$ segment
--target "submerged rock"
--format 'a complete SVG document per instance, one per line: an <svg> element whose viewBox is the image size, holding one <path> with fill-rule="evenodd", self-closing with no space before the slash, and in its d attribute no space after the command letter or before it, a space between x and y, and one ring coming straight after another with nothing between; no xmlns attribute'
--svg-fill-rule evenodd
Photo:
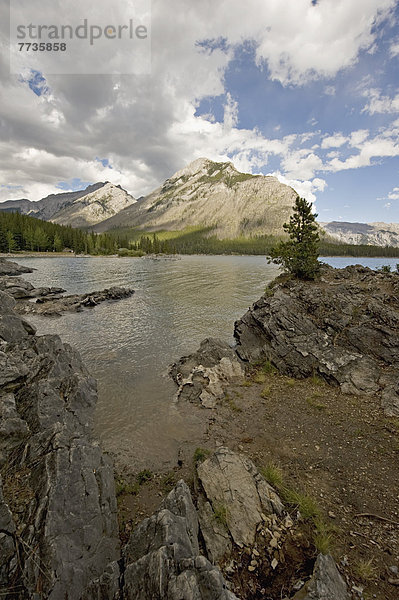
<svg viewBox="0 0 399 600"><path fill-rule="evenodd" d="M112 300L120 300L131 296L135 293L132 289L115 286L108 289L87 293L88 294L61 296L62 288L38 288L31 297L38 297L35 303L29 302L19 303L17 309L20 314L37 314L47 316L58 316L64 311L77 312L81 311L85 308L92 308L105 301Z"/></svg>
<svg viewBox="0 0 399 600"><path fill-rule="evenodd" d="M383 274L359 265L341 269L323 268L321 279L312 283L296 280L276 281L273 286L235 325L236 351L240 358L245 361L268 359L284 374L302 378L316 374L324 378L330 383L340 386L343 392L358 394L380 394L383 408L388 415L399 416L399 276L394 273Z"/></svg>

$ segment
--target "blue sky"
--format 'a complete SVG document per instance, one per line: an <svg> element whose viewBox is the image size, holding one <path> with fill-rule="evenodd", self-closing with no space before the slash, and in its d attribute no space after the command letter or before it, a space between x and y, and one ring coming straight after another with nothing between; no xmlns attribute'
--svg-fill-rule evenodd
<svg viewBox="0 0 399 600"><path fill-rule="evenodd" d="M150 75L109 76L51 75L53 55L36 54L18 76L7 73L6 54L2 55L0 113L0 201L19 196L35 200L61 190L75 190L89 183L108 180L121 185L136 197L149 193L173 173L202 155L214 160L231 160L240 171L275 175L314 203L321 221L342 220L399 222L399 6L395 0L285 0L248 0L245 5L237 0L194 3L184 0L173 0L167 5L160 0L152 0L152 69ZM67 8L56 0L54 4L77 13L87 0L71 0ZM130 0L120 0L121 7L129 7Z"/></svg>
<svg viewBox="0 0 399 600"><path fill-rule="evenodd" d="M399 115L399 55L389 52L399 41L399 8L396 7L389 20L376 29L376 44L371 53L369 49L359 52L357 62L353 67L339 72L333 77L328 77L306 82L302 85L283 85L267 76L267 68L256 66L254 46L247 44L236 48L234 57L225 73L225 86L237 104L237 127L245 129L257 128L265 137L281 139L294 133L298 135L308 134L312 136L304 143L295 145L297 149L313 149L313 153L322 159L323 166L314 172L326 181L325 189L317 191L317 209L320 220L374 221L378 220L399 221L399 198L391 198L399 195L394 190L399 184L399 156L375 156L366 164L350 169L336 169L327 166L331 160L328 155L334 151L341 162L354 155L354 151L343 138L349 138L354 131L367 131L367 140L391 133L399 124L393 125ZM216 120L223 121L225 96L203 99L197 110L197 115L213 114ZM258 171L264 174L285 172L279 156L273 156ZM396 130L392 136L396 143L398 139ZM396 105L392 106L391 100L396 98Z"/></svg>

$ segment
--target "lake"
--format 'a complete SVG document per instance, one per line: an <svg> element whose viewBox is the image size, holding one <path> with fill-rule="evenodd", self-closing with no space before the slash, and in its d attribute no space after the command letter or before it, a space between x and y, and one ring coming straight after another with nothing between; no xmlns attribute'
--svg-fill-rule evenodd
<svg viewBox="0 0 399 600"><path fill-rule="evenodd" d="M261 296L266 286L279 272L261 256L184 256L175 260L143 258L139 259L108 257L17 258L18 263L38 269L23 276L36 286L61 286L71 293L83 293L117 285L131 287L136 291L132 297L113 303L105 303L80 313L65 313L61 318L28 317L38 330L38 334L55 333L78 350L92 375L97 379L99 396L95 421L95 435L105 450L113 454L117 462L136 470L146 467L156 469L167 468L175 464L179 446L196 435L198 428L195 412L183 414L174 403L175 387L166 374L168 365L180 357L196 350L205 337L217 337L233 343L233 322L243 315L250 305ZM399 259L342 258L336 257L321 259L336 267L359 263L375 268L389 263L394 270Z"/></svg>

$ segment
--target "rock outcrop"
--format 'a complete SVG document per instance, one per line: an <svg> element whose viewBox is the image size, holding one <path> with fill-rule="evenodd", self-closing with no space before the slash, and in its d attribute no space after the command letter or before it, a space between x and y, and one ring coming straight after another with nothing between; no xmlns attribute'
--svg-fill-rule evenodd
<svg viewBox="0 0 399 600"><path fill-rule="evenodd" d="M91 580L101 576L108 564L119 557L119 543L117 533L116 506L112 464L90 437L96 398L96 383L89 375L77 353L56 336L36 337L34 329L13 311L15 300L0 291L0 458L2 489L0 495L0 553L1 557L0 580L2 595L25 598L80 598Z"/></svg>
<svg viewBox="0 0 399 600"><path fill-rule="evenodd" d="M347 587L331 556L319 554L315 562L313 572L298 581L298 573L303 572L306 550L301 557L300 540L304 534L299 532L302 520L299 514L293 518L274 489L270 486L252 461L246 456L222 447L197 466L197 501L200 530L208 558L221 566L235 592L239 588L244 598L256 598L265 596L278 599L281 589L281 582L274 587L274 581L283 576L285 588L292 593L301 588L294 598L298 600L348 600ZM291 554L294 545L298 547L295 553Z"/></svg>
<svg viewBox="0 0 399 600"><path fill-rule="evenodd" d="M0 290L0 594L6 598L66 600L182 600L236 600L236 596L229 590L219 569L200 553L198 516L187 485L181 480L155 514L137 526L121 556L117 524L117 509L112 464L91 437L94 409L97 397L95 381L90 377L79 356L70 346L62 343L58 336L36 336L34 328L14 311L16 300Z"/></svg>
<svg viewBox="0 0 399 600"><path fill-rule="evenodd" d="M0 290L7 293L17 300L24 299L22 300L33 298L43 298L49 296L58 296L66 291L62 288L56 287L44 287L36 288L29 282L20 277L14 276L0 276Z"/></svg>
<svg viewBox="0 0 399 600"><path fill-rule="evenodd" d="M47 316L60 316L63 311L78 312L86 308L92 308L105 301L115 301L130 297L134 294L134 290L117 286L107 289L80 295L70 295L64 296L60 293L65 290L58 288L39 288L32 290L33 297L37 297L36 302L19 302L16 310L21 314L37 314ZM13 297L22 297L17 295Z"/></svg>
<svg viewBox="0 0 399 600"><path fill-rule="evenodd" d="M14 309L20 314L37 314L47 316L60 316L63 311L78 312L86 308L92 308L105 301L117 301L131 296L135 293L133 289L116 286L100 291L96 291L84 294L64 295L65 289L58 287L34 287L31 283L20 277L18 275L32 270L4 259L0 259L0 291L5 292L18 301Z"/></svg>
<svg viewBox="0 0 399 600"><path fill-rule="evenodd" d="M12 261L7 260L3 257L0 257L0 276L17 276L24 273L29 273L33 272L33 269L18 264Z"/></svg>
<svg viewBox="0 0 399 600"><path fill-rule="evenodd" d="M395 273L381 273L358 265L341 269L323 268L320 280L315 282L303 282L285 278L275 281L264 296L235 324L236 353L243 361L270 360L281 373L301 378L317 374L332 384L339 385L344 393L365 394L379 394L386 414L399 416L399 275Z"/></svg>
<svg viewBox="0 0 399 600"><path fill-rule="evenodd" d="M123 554L125 563L123 597L134 600L237 600L236 596L228 589L219 569L200 554L198 538L199 530L198 517L187 485L181 480L165 500L159 510L151 517L143 521L133 532Z"/></svg>

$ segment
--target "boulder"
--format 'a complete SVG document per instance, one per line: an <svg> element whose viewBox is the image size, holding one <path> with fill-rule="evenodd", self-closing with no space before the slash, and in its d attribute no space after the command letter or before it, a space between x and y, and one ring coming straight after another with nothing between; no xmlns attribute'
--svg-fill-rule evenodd
<svg viewBox="0 0 399 600"><path fill-rule="evenodd" d="M319 554L316 560L313 572L313 576L307 584L294 596L293 600L349 600L349 595L347 591L347 587L336 566L334 560L331 555L327 555Z"/></svg>
<svg viewBox="0 0 399 600"><path fill-rule="evenodd" d="M254 545L257 527L263 520L265 515L282 514L283 506L279 497L272 487L265 481L252 461L243 455L222 447L216 451L213 455L197 466L197 472L199 481L203 490L206 502L200 510L201 528L209 553L214 560L219 560L231 546L231 541L239 547ZM219 526L215 527L215 520ZM226 538L229 543L223 542Z"/></svg>

